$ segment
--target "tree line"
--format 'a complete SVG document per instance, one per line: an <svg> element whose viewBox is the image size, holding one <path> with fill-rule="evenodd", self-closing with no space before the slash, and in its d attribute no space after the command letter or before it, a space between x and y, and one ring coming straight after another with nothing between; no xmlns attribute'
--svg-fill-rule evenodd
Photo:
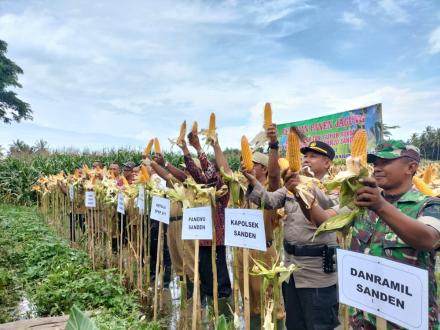
<svg viewBox="0 0 440 330"><path fill-rule="evenodd" d="M408 141L411 144L419 148L422 158L430 160L440 160L440 128L435 128L431 126L427 126L422 133L413 133Z"/></svg>

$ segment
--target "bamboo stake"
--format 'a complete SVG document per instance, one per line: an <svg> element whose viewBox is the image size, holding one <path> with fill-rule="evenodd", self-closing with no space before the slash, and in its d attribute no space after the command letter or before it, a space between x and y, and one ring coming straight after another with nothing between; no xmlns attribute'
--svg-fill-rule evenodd
<svg viewBox="0 0 440 330"><path fill-rule="evenodd" d="M119 249L119 268L120 272L121 282L122 284L123 278L123 216L121 212L120 214L120 230Z"/></svg>
<svg viewBox="0 0 440 330"><path fill-rule="evenodd" d="M147 190L147 197L145 201L146 218L147 224L147 237L146 243L147 251L145 265L146 263L146 274L147 280L146 278L147 287L150 287L151 277L151 267L150 263L151 257L151 220L149 216L149 209L150 205L149 200L149 193Z"/></svg>
<svg viewBox="0 0 440 330"><path fill-rule="evenodd" d="M250 312L249 291L249 249L245 248L243 250L243 259L244 281L244 293L243 297L245 322L245 328L246 330L250 330Z"/></svg>
<svg viewBox="0 0 440 330"><path fill-rule="evenodd" d="M239 297L239 287L238 262L238 248L234 247L233 248L233 289L234 309L234 313L238 316L240 316Z"/></svg>
<svg viewBox="0 0 440 330"><path fill-rule="evenodd" d="M187 308L187 289L186 268L186 253L185 242L186 241L182 240L182 268L183 266L182 273L182 281L180 281L180 291L181 295L180 300L180 314L179 327L180 329L185 328L186 330Z"/></svg>
<svg viewBox="0 0 440 330"><path fill-rule="evenodd" d="M95 258L95 218L96 208L92 208L91 211L91 242L92 260L92 265L94 271L96 269Z"/></svg>
<svg viewBox="0 0 440 330"><path fill-rule="evenodd" d="M160 265L162 242L162 236L163 224L161 221L159 224L158 242L157 245L157 255L156 259L155 276L154 300L153 313L153 320L155 321L157 320L158 308L158 285Z"/></svg>
<svg viewBox="0 0 440 330"><path fill-rule="evenodd" d="M136 220L138 228L136 237L137 243L138 264L137 265L137 287L140 292L142 292L142 249L143 245L142 240L142 235L141 235L143 228L142 220L142 216L143 215L139 214L136 216Z"/></svg>
<svg viewBox="0 0 440 330"><path fill-rule="evenodd" d="M376 326L377 330L386 330L387 328L387 321L384 319L380 317L376 317Z"/></svg>
<svg viewBox="0 0 440 330"><path fill-rule="evenodd" d="M218 279L216 259L216 237L215 218L216 214L215 197L212 197L211 200L212 225L212 246L211 244L212 254L211 260L212 264L213 282L213 299L215 323L217 322L219 316L218 307Z"/></svg>
<svg viewBox="0 0 440 330"><path fill-rule="evenodd" d="M195 240L195 249L194 282L193 301L192 322L192 330L197 330L198 325L199 305L199 299L200 301L199 294L199 240Z"/></svg>

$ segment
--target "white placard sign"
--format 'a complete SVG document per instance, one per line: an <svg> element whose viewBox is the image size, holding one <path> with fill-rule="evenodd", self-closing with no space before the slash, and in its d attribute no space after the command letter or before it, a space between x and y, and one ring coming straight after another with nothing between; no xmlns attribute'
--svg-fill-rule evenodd
<svg viewBox="0 0 440 330"><path fill-rule="evenodd" d="M96 206L96 196L94 191L86 191L85 194L85 206L88 208L95 208Z"/></svg>
<svg viewBox="0 0 440 330"><path fill-rule="evenodd" d="M378 316L408 329L428 329L428 271L386 259L359 253L338 249L337 258L339 289L339 301L343 303Z"/></svg>
<svg viewBox="0 0 440 330"><path fill-rule="evenodd" d="M201 207L184 209L183 213L182 232L182 240L212 240L212 220L211 207L207 206L208 207Z"/></svg>
<svg viewBox="0 0 440 330"><path fill-rule="evenodd" d="M227 209L225 211L225 245L229 246L246 248L263 251L266 251L266 243L265 230L262 210L252 209Z"/></svg>
<svg viewBox="0 0 440 330"><path fill-rule="evenodd" d="M150 214L150 218L162 222L166 224L169 224L170 216L170 201L169 199L157 196L153 196L152 201Z"/></svg>
<svg viewBox="0 0 440 330"><path fill-rule="evenodd" d="M140 185L139 188L137 200L137 206L141 215L144 214L145 204L145 191L144 186Z"/></svg>
<svg viewBox="0 0 440 330"><path fill-rule="evenodd" d="M74 199L74 187L71 183L69 186L69 195L70 201L73 201Z"/></svg>
<svg viewBox="0 0 440 330"><path fill-rule="evenodd" d="M117 204L117 212L123 214L125 214L124 193L118 193Z"/></svg>

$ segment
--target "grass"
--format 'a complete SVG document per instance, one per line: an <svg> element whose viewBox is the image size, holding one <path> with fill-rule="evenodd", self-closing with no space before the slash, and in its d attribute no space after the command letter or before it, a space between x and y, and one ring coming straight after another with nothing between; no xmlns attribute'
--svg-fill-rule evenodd
<svg viewBox="0 0 440 330"><path fill-rule="evenodd" d="M146 322L142 316L142 309L135 294L127 293L120 284L118 275L112 270L93 271L88 257L84 252L71 249L67 243L59 239L46 225L38 215L35 208L22 207L0 204L0 323L14 320L18 317L16 306L20 298L19 291L23 290L34 305L38 316L54 316L68 313L74 303L81 310L92 311L92 317L101 329L160 329L159 325Z"/></svg>

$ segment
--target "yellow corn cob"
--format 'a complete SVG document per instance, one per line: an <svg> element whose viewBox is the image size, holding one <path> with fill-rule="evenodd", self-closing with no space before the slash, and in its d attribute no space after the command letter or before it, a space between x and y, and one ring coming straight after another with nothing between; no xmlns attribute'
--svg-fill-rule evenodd
<svg viewBox="0 0 440 330"><path fill-rule="evenodd" d="M157 154L161 154L161 150L159 141L156 137L154 140L154 145L155 153Z"/></svg>
<svg viewBox="0 0 440 330"><path fill-rule="evenodd" d="M198 133L198 124L196 120L193 124L192 129L192 133L193 135L197 135Z"/></svg>
<svg viewBox="0 0 440 330"><path fill-rule="evenodd" d="M184 141L186 133L186 121L184 121L181 125L180 129L179 136L176 142L178 145L182 144L183 140Z"/></svg>
<svg viewBox="0 0 440 330"><path fill-rule="evenodd" d="M422 193L428 196L435 196L435 194L432 190L421 178L414 176L412 180L413 182L413 183L417 189L418 190Z"/></svg>
<svg viewBox="0 0 440 330"><path fill-rule="evenodd" d="M287 159L285 158L279 158L278 160L278 164L280 168L281 171L285 170L285 169L289 168L289 163Z"/></svg>
<svg viewBox="0 0 440 330"><path fill-rule="evenodd" d="M367 159L367 146L368 140L367 133L365 129L358 129L355 133L352 140L351 149L351 154L353 157L357 157L361 159L361 164L366 167Z"/></svg>
<svg viewBox="0 0 440 330"><path fill-rule="evenodd" d="M145 165L141 165L140 172L140 182L144 184L148 182L150 177L147 167Z"/></svg>
<svg viewBox="0 0 440 330"><path fill-rule="evenodd" d="M433 174L433 170L434 170L431 164L429 165L428 165L423 174L423 181L427 184L429 184L432 180Z"/></svg>
<svg viewBox="0 0 440 330"><path fill-rule="evenodd" d="M207 134L208 136L215 135L216 125L216 118L215 113L211 113L209 121L208 134Z"/></svg>
<svg viewBox="0 0 440 330"><path fill-rule="evenodd" d="M247 138L243 135L241 139L241 149L242 157L245 169L248 171L250 171L253 169L252 152L249 145Z"/></svg>
<svg viewBox="0 0 440 330"><path fill-rule="evenodd" d="M263 126L266 130L272 123L272 111L270 103L266 103L265 105L264 112L264 122Z"/></svg>
<svg viewBox="0 0 440 330"><path fill-rule="evenodd" d="M150 154L154 141L154 139L150 139L149 143L148 144L144 150L144 155L147 156Z"/></svg>
<svg viewBox="0 0 440 330"><path fill-rule="evenodd" d="M291 130L288 135L288 139L286 157L289 163L289 169L294 172L298 172L301 168L300 144L300 141L298 136L295 131Z"/></svg>
<svg viewBox="0 0 440 330"><path fill-rule="evenodd" d="M124 186L128 186L129 184L127 180L123 175L122 177L122 181Z"/></svg>

